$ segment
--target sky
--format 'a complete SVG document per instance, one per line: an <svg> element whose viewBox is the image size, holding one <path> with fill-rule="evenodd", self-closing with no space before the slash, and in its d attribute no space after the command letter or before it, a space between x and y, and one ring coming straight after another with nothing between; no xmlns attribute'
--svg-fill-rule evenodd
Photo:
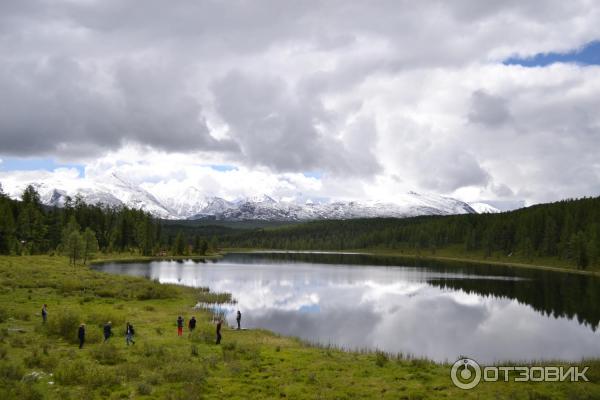
<svg viewBox="0 0 600 400"><path fill-rule="evenodd" d="M204 192L228 198L264 194L279 198L369 199L393 201L401 193L413 191L451 196L467 201L489 200L498 204L532 204L576 197L600 195L600 23L600 3L591 0L507 1L323 1L181 1L85 0L3 0L0 4L0 183L62 176L74 180L98 180L115 171L142 186L167 191L193 186Z"/></svg>

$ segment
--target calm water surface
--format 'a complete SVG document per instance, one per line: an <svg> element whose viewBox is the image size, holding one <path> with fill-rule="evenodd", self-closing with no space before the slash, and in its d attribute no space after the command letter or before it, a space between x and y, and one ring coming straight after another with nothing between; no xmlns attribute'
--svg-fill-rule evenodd
<svg viewBox="0 0 600 400"><path fill-rule="evenodd" d="M492 266L482 266L346 254L253 253L249 254L229 254L219 260L205 262L191 261L157 261L146 263L110 263L96 266L106 272L139 276L192 286L208 286L212 291L232 293L239 304L221 307L231 325L235 323L235 311L242 310L242 327L267 329L286 335L298 336L309 341L355 349L368 348L429 358L440 361L453 361L462 354L481 362L554 359L573 360L600 356L600 335L596 329L600 319L600 279L586 276Z"/></svg>

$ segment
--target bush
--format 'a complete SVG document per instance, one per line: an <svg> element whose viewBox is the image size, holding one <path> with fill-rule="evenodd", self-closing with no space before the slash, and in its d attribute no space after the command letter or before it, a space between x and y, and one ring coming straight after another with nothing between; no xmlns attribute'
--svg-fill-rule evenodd
<svg viewBox="0 0 600 400"><path fill-rule="evenodd" d="M9 317L10 316L8 310L4 307L0 306L0 323L5 322Z"/></svg>
<svg viewBox="0 0 600 400"><path fill-rule="evenodd" d="M9 400L9 399L28 400L40 400L44 399L43 393L35 386L28 383L20 382L9 392L3 393L4 399Z"/></svg>
<svg viewBox="0 0 600 400"><path fill-rule="evenodd" d="M152 392L152 386L149 384L145 382L141 382L138 384L137 391L139 395L150 395Z"/></svg>
<svg viewBox="0 0 600 400"><path fill-rule="evenodd" d="M72 361L63 361L59 364L54 373L55 379L60 383L66 385L73 385L84 384L86 380L86 371L88 370L89 364L81 360L76 360Z"/></svg>
<svg viewBox="0 0 600 400"><path fill-rule="evenodd" d="M164 299L169 298L173 298L177 297L178 293L174 287L167 285L158 284L153 282L154 283L147 283L143 286L138 288L135 292L135 297L139 300Z"/></svg>
<svg viewBox="0 0 600 400"><path fill-rule="evenodd" d="M215 341L216 336L213 332L209 327L202 326L197 328L195 332L191 336L191 341L196 343L213 344Z"/></svg>
<svg viewBox="0 0 600 400"><path fill-rule="evenodd" d="M86 326L86 336L85 340L87 344L93 344L102 343L104 339L103 336L102 330L94 325L89 325L91 326Z"/></svg>
<svg viewBox="0 0 600 400"><path fill-rule="evenodd" d="M113 368L109 367L103 367L96 364L78 359L71 361L62 361L56 369L54 375L55 379L60 383L66 385L87 385L93 387L108 386L120 384L120 379Z"/></svg>
<svg viewBox="0 0 600 400"><path fill-rule="evenodd" d="M73 279L66 279L59 283L57 288L60 294L69 294L82 291L85 287L81 282L81 281Z"/></svg>
<svg viewBox="0 0 600 400"><path fill-rule="evenodd" d="M144 343L143 354L147 357L153 357L164 358L166 352L164 348L160 346L148 344L149 343Z"/></svg>
<svg viewBox="0 0 600 400"><path fill-rule="evenodd" d="M105 311L93 313L88 316L87 320L90 324L102 329L106 322L111 321L113 327L113 331L125 330L125 325L126 321L124 315L121 313L112 312L104 310Z"/></svg>
<svg viewBox="0 0 600 400"><path fill-rule="evenodd" d="M384 352L378 351L377 350L375 357L375 364L380 367L383 367L388 361L388 357Z"/></svg>
<svg viewBox="0 0 600 400"><path fill-rule="evenodd" d="M141 373L141 368L136 364L132 363L128 363L126 364L121 364L117 369L117 371L118 375L123 377L128 381L136 379L140 377Z"/></svg>
<svg viewBox="0 0 600 400"><path fill-rule="evenodd" d="M184 362L175 362L164 365L162 372L164 377L167 382L174 383L184 382L187 383L201 383L205 381L206 377L206 372L203 367L197 364L192 364Z"/></svg>
<svg viewBox="0 0 600 400"><path fill-rule="evenodd" d="M107 365L115 365L123 361L123 359L120 352L114 344L110 343L105 343L94 347L90 352L93 358L95 358L100 364Z"/></svg>
<svg viewBox="0 0 600 400"><path fill-rule="evenodd" d="M260 348L258 345L250 344L239 344L235 342L229 342L221 345L223 356L223 361L229 362L235 360L246 360L253 361L256 365L260 364L261 357L260 352Z"/></svg>
<svg viewBox="0 0 600 400"><path fill-rule="evenodd" d="M79 314L71 310L63 310L57 312L52 319L49 319L48 326L49 332L62 338L72 343L78 342L77 334L78 328L82 320Z"/></svg>
<svg viewBox="0 0 600 400"><path fill-rule="evenodd" d="M23 367L21 364L13 363L0 363L0 380L20 380L23 376L25 372Z"/></svg>
<svg viewBox="0 0 600 400"><path fill-rule="evenodd" d="M25 338L22 333L20 333L16 335L11 337L10 342L11 346L15 348L24 348L27 346L27 342L31 340L29 338Z"/></svg>
<svg viewBox="0 0 600 400"><path fill-rule="evenodd" d="M41 352L37 349L33 349L30 355L26 356L23 360L28 368L41 368L47 371L51 371L58 363L58 359L53 356L49 356L47 352Z"/></svg>
<svg viewBox="0 0 600 400"><path fill-rule="evenodd" d="M121 383L121 379L117 374L115 369L110 367L105 367L97 366L93 365L87 372L85 378L87 385L94 387L109 386L113 386L117 385Z"/></svg>
<svg viewBox="0 0 600 400"><path fill-rule="evenodd" d="M37 349L34 349L30 355L25 357L24 359L25 365L29 368L39 367L41 366L43 362L42 357L39 353Z"/></svg>

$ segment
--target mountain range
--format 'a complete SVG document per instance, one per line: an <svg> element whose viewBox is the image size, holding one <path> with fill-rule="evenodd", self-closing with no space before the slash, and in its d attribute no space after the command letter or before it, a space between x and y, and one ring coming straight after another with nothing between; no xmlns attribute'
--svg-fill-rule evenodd
<svg viewBox="0 0 600 400"><path fill-rule="evenodd" d="M435 195L410 192L399 195L394 202L372 201L281 201L265 195L229 200L204 194L197 188L189 187L178 193L155 190L151 192L113 172L101 180L84 179L58 179L24 182L5 182L3 190L12 198L19 198L25 187L29 184L33 185L39 192L43 205L63 207L68 196L72 198L79 196L88 204L105 204L111 206L125 206L144 210L159 218L168 219L207 219L231 221L255 220L274 221L297 221L321 219L338 219L384 217L405 217L421 215L441 215L494 212L500 211L486 203L475 203L471 205L453 198Z"/></svg>

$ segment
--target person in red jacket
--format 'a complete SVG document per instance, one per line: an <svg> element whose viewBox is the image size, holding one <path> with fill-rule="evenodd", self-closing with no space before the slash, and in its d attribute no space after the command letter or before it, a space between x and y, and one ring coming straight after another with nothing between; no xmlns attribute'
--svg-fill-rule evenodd
<svg viewBox="0 0 600 400"><path fill-rule="evenodd" d="M182 317L180 315L177 319L177 334L178 336L182 336L183 335L183 331L184 321Z"/></svg>

